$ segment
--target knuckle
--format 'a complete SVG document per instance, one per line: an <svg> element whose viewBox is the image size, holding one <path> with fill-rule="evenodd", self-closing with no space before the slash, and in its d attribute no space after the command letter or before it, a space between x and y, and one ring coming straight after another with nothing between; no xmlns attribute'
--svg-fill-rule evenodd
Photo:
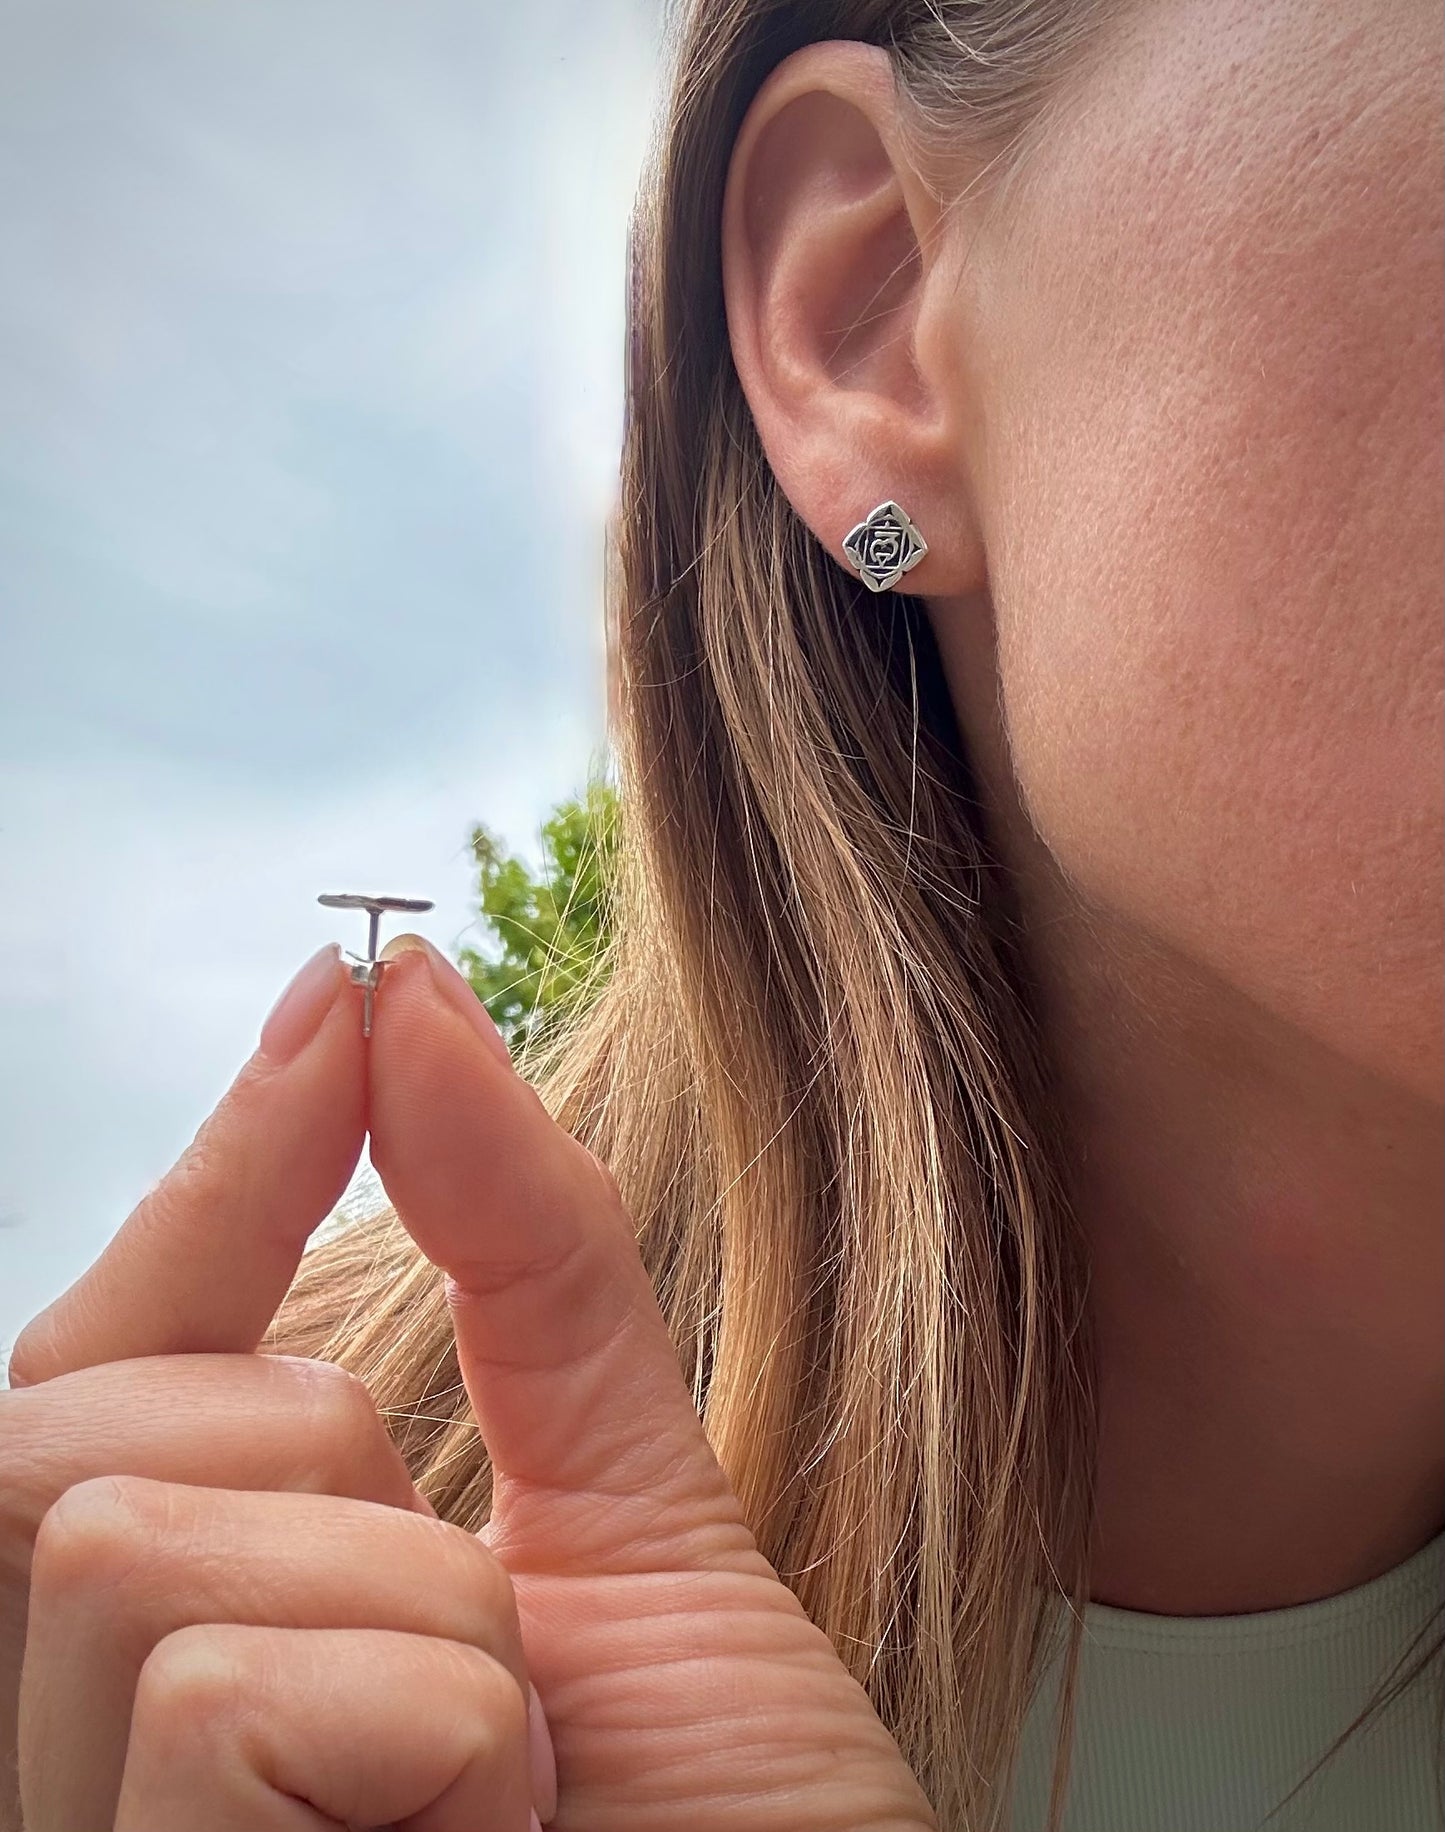
<svg viewBox="0 0 1445 1832"><path fill-rule="evenodd" d="M105 1593L125 1586L140 1569L153 1574L174 1519L175 1501L170 1485L128 1475L100 1475L83 1480L66 1489L42 1516L35 1541L31 1588L38 1594Z"/></svg>
<svg viewBox="0 0 1445 1832"><path fill-rule="evenodd" d="M432 1537L437 1565L445 1571L454 1595L467 1599L474 1607L478 1618L477 1640L492 1640L498 1630L508 1645L521 1649L520 1613L512 1577L500 1560L474 1535L455 1525L419 1515L407 1518L416 1522L416 1529Z"/></svg>
<svg viewBox="0 0 1445 1832"><path fill-rule="evenodd" d="M604 1200L609 1206L622 1214L626 1214L626 1207L619 1184L609 1164L589 1148L575 1141L588 1168L601 1189Z"/></svg>
<svg viewBox="0 0 1445 1832"><path fill-rule="evenodd" d="M245 1080L250 1065L244 1065L233 1087L204 1119L193 1138L167 1174L143 1197L143 1206L168 1223L189 1219L235 1194L238 1177L245 1177L248 1167L246 1161L237 1162L233 1154L225 1148L223 1117L234 1099L235 1088Z"/></svg>
<svg viewBox="0 0 1445 1832"><path fill-rule="evenodd" d="M51 1311L47 1309L32 1317L23 1327L11 1348L6 1376L12 1388L22 1389L37 1385L51 1377L59 1368L58 1348Z"/></svg>
<svg viewBox="0 0 1445 1832"><path fill-rule="evenodd" d="M274 1388L265 1401L277 1446L282 1447L286 1468L285 1487L300 1492L374 1495L401 1504L413 1487L406 1464L365 1380L336 1364L299 1356L265 1354L255 1358Z"/></svg>
<svg viewBox="0 0 1445 1832"><path fill-rule="evenodd" d="M529 1732L528 1703L524 1689L500 1662L486 1652L463 1643L437 1643L441 1658L448 1668L448 1691L468 1708L468 1716L479 1745L489 1749L504 1750L519 1741L525 1743Z"/></svg>
<svg viewBox="0 0 1445 1832"><path fill-rule="evenodd" d="M144 1659L137 1681L133 1707L133 1734L143 1734L154 1753L157 1744L173 1743L178 1748L191 1747L197 1739L210 1744L218 1734L244 1714L256 1691L255 1659L260 1644L257 1637L226 1634L212 1625L185 1625L164 1636Z"/></svg>
<svg viewBox="0 0 1445 1832"><path fill-rule="evenodd" d="M219 1106L206 1116L196 1134L164 1176L147 1190L128 1216L122 1235L144 1242L162 1244L229 1210L250 1208L249 1187L256 1174L250 1160L227 1145L227 1135L235 1126L225 1118L235 1099L237 1083L223 1096Z"/></svg>
<svg viewBox="0 0 1445 1832"><path fill-rule="evenodd" d="M216 1116L213 1112L166 1174L144 1194L127 1219L126 1230L147 1239L167 1239L189 1229L221 1208L228 1195L235 1201L238 1181L246 1175L245 1167L226 1164L217 1152L211 1132Z"/></svg>
<svg viewBox="0 0 1445 1832"><path fill-rule="evenodd" d="M335 1363L320 1361L298 1363L297 1371L306 1388L312 1418L324 1437L353 1447L370 1447L384 1430L370 1390L360 1377Z"/></svg>

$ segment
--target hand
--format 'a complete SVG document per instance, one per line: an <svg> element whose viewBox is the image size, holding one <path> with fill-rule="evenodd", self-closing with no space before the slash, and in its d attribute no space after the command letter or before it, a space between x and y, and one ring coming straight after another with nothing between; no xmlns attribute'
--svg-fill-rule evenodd
<svg viewBox="0 0 1445 1832"><path fill-rule="evenodd" d="M362 1383L333 1366L253 1354L313 1229L345 1187L364 1137L366 1067L356 1008L332 950L312 972L313 1001L269 1021L260 1048L173 1172L144 1199L89 1273L24 1330L11 1362L16 1391L0 1395L0 1730L9 1778L0 1826L21 1825L15 1766L29 1832L188 1832L401 1822L433 1832L524 1832L529 1816L527 1680L510 1580L475 1537L439 1522L420 1498ZM544 1761L536 1786L544 1813L555 1803Z"/></svg>
<svg viewBox="0 0 1445 1832"><path fill-rule="evenodd" d="M400 959L383 978L371 1048L373 1161L422 1249L451 1273L460 1365L495 1468L493 1516L477 1547L510 1581L527 1668L549 1713L560 1766L559 1832L935 1832L929 1806L862 1691L757 1550L704 1436L636 1249L632 1225L604 1168L554 1124L533 1092L510 1071L484 1011L452 970L433 955ZM277 1621L277 1602L325 1596L316 1573L265 1535L274 1572L293 1571L238 1625L234 1597L201 1597L202 1619L176 1628L145 1603L142 1562L117 1555L107 1581L143 1655L127 1745L108 1756L147 1827L311 1825L297 1799L312 1799L333 1824L336 1725L312 1724L297 1704L316 1694L307 1660L329 1665L347 1653L313 1610ZM259 1122L229 1159L214 1139L215 1186L167 1231L165 1202L128 1227L57 1317L49 1313L16 1360L34 1380L87 1328L98 1356L229 1351L255 1346L315 1216L283 1198L290 1178L319 1193L325 1144L307 1136L338 1104L290 1087L250 1110ZM377 1631L475 1649L515 1679L501 1611L465 1644L442 1622L374 1625L365 1655L356 1639L331 1680L343 1722L357 1722L348 1689L383 1651ZM139 1543L171 1547L171 1596L226 1554L190 1529L199 1520L130 1482L130 1512L150 1520ZM26 1708L22 1768L63 1789L86 1762L74 1711ZM352 1773L380 1786L402 1773L409 1710L394 1679L378 1712L364 1711ZM117 1298L134 1266L139 1290L164 1267L168 1282L140 1351L116 1331ZM459 1679L463 1714L491 1725L490 1750L511 1746L515 1776L519 1721L479 1703ZM82 1800L33 1832L111 1824ZM215 1227L213 1202L232 1186L244 1189L235 1234ZM347 1082L325 1045L332 1014L304 1074ZM213 1650L204 1684L185 1655L185 1636ZM231 1546L257 1546L257 1528L230 1511ZM221 1820L215 1806L220 1786L237 1788L239 1819ZM263 1820L257 1799L284 1801L291 1819ZM472 1817L473 1832L511 1832L510 1822ZM45 1696L28 1653L23 1695ZM32 1607L32 1642L42 1644L45 1600ZM105 1785L105 1759L88 1765L92 1787ZM390 1510L394 1528L426 1526Z"/></svg>
<svg viewBox="0 0 1445 1832"><path fill-rule="evenodd" d="M435 950L399 952L404 937L389 944L371 1048L371 1156L403 1221L426 1255L447 1272L460 1367L493 1467L493 1512L482 1537L512 1576L529 1670L551 1724L559 1785L558 1832L937 1832L931 1809L866 1695L758 1550L701 1425L636 1245L635 1228L605 1167L553 1121L533 1089L512 1072L495 1031L471 989Z"/></svg>

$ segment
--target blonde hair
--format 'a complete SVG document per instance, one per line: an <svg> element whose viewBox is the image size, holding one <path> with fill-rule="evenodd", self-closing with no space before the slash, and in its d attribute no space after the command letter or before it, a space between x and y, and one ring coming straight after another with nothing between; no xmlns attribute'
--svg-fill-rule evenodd
<svg viewBox="0 0 1445 1832"><path fill-rule="evenodd" d="M1050 1825L1064 1799L1092 1510L1095 1426L1084 1256L1066 1191L1070 1151L1033 1007L1018 915L989 837L929 626L914 599L867 594L798 521L768 468L732 363L721 302L717 219L730 150L746 106L771 68L805 42L844 37L888 46L919 155L942 175L964 145L1001 178L1045 110L1053 80L1087 51L1100 0L693 0L673 23L666 101L632 227L624 453L608 595L612 727L622 801L613 933L596 999L578 1022L519 1060L553 1115L609 1164L636 1221L638 1242L710 1439L766 1555L861 1683L931 1799L944 1832L982 1832L1003 1823L1015 1750L1063 1598L1071 1605ZM343 1363L369 1383L421 1488L444 1517L475 1530L490 1511L490 1471L460 1381L440 1279L388 1211L309 1253L273 1332L273 1345Z"/></svg>

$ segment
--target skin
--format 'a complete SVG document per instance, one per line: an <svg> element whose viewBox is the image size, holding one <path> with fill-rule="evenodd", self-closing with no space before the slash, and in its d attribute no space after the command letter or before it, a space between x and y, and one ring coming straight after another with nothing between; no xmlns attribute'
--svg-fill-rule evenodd
<svg viewBox="0 0 1445 1832"><path fill-rule="evenodd" d="M1101 58L1071 72L1021 170L999 189L960 151L951 209L931 195L903 138L883 53L856 43L810 45L772 72L734 149L722 227L726 299L734 359L770 461L794 508L842 563L841 538L878 501L899 499L931 544L905 585L924 600L1000 851L1013 871L1062 1084L1100 1344L1101 1436L1093 1599L1125 1608L1183 1615L1267 1610L1335 1594L1385 1572L1445 1527L1445 1389L1439 1297L1442 1285L1441 33L1430 1L1144 0L1108 22Z"/></svg>
<svg viewBox="0 0 1445 1832"><path fill-rule="evenodd" d="M140 1203L93 1267L21 1333L0 1405L0 1757L18 1773L19 1802L0 1800L5 1832L309 1832L361 1826L437 1832L677 1832L938 1832L933 1814L866 1695L759 1552L704 1434L610 1173L551 1119L457 970L415 936L389 943L369 1047L361 1039L359 1000L333 950L322 951L302 1013L287 1005L178 1165ZM255 1352L311 1234L344 1189L369 1127L372 1157L408 1229L448 1278L460 1367L495 1470L494 1508L481 1536L439 1521L415 1490L363 1384L335 1367ZM529 1687L542 1706L540 1739L529 1735Z"/></svg>
<svg viewBox="0 0 1445 1832"><path fill-rule="evenodd" d="M724 218L733 349L773 465L796 508L831 548L873 503L897 494L933 546L909 584L926 597L1002 848L1018 875L1080 1147L1080 1208L1095 1247L1105 1400L1098 1597L1166 1613L1268 1608L1331 1593L1387 1569L1441 1527L1440 1037L1438 32L1424 5L1381 1L1359 25L1326 1L1149 0L1073 93L1000 207L940 211L906 157L880 55L861 45L810 46L771 77L739 133ZM756 1550L704 1438L611 1179L510 1072L470 993L439 959L412 950L383 978L369 1055L340 966L294 1054L264 1042L173 1172L145 1197L95 1267L21 1335L0 1407L0 1735L16 1755L27 1832L299 1832L351 1822L430 1832L525 1832L531 1801L564 1832L937 1832L931 1813L868 1702ZM335 1371L254 1353L309 1236L344 1186L367 1128L385 1185L422 1249L450 1274L461 1370L498 1475L493 1521L478 1540L427 1517L362 1390ZM555 1751L555 1793L531 1771L523 1680L540 1695ZM317 1547L347 1546L345 1585Z"/></svg>

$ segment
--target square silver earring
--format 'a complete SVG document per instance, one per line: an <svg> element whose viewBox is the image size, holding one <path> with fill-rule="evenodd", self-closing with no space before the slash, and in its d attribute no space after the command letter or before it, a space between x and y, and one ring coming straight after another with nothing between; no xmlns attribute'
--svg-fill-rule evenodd
<svg viewBox="0 0 1445 1832"><path fill-rule="evenodd" d="M876 593L892 588L902 576L919 562L928 551L926 542L905 511L895 501L889 500L879 505L845 537L842 543L843 550L865 584Z"/></svg>

